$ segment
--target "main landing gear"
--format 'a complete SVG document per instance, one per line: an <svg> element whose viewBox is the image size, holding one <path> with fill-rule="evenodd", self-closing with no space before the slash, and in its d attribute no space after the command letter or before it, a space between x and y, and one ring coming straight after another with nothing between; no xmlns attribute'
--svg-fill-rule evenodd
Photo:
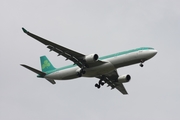
<svg viewBox="0 0 180 120"><path fill-rule="evenodd" d="M95 87L99 88L98 89L106 83L109 85L107 87L111 86L111 89L114 89L116 85L116 82L118 81L113 81L107 80L109 79L104 76L102 76L98 83L95 84Z"/></svg>
<svg viewBox="0 0 180 120"><path fill-rule="evenodd" d="M99 82L95 84L95 87L99 88L98 89L106 83L102 81L104 80L99 80Z"/></svg>
<svg viewBox="0 0 180 120"><path fill-rule="evenodd" d="M81 77L83 73L84 74L87 72L83 69L81 69L77 74L78 77Z"/></svg>

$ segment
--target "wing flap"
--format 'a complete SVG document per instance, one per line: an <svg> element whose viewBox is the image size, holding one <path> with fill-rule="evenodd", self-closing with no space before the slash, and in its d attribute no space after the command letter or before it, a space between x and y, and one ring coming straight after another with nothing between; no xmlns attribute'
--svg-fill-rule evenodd
<svg viewBox="0 0 180 120"><path fill-rule="evenodd" d="M76 55L80 57L78 58L81 58L79 59L78 59L74 56L73 55L68 53L68 52L63 51L60 49L54 47L50 45L49 45L46 47L50 49L50 51L54 51L54 52L58 53L58 56L62 55L63 56L67 59L65 60L70 60L74 62L74 64L76 64L80 67L82 68L84 65L82 62L79 61L85 56L81 55Z"/></svg>

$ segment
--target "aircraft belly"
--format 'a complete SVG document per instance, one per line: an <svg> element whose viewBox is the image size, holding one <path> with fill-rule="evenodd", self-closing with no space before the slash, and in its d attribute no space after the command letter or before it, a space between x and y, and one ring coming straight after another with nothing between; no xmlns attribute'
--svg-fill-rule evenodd
<svg viewBox="0 0 180 120"><path fill-rule="evenodd" d="M106 63L95 67L85 69L86 73L82 76L87 77L94 77L105 74L111 71L115 70L115 67L109 62Z"/></svg>
<svg viewBox="0 0 180 120"><path fill-rule="evenodd" d="M50 74L45 77L58 80L65 80L77 78L77 72L76 74L77 67L73 67L75 68L65 69L67 70L61 70L54 73Z"/></svg>
<svg viewBox="0 0 180 120"><path fill-rule="evenodd" d="M95 67L87 68L85 69L86 73L81 76L86 77L94 77L105 74L116 69L110 62L106 62L108 63L105 63L101 65ZM79 67L75 67L73 68L68 69L64 70L61 70L50 74L45 77L46 78L58 80L66 80L71 79L78 78L77 74L76 70L77 71L78 68L79 70Z"/></svg>

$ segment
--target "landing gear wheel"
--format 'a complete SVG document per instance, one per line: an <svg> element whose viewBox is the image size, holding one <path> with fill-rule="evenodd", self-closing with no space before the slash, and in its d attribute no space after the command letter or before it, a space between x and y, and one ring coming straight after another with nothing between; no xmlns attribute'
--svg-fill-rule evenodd
<svg viewBox="0 0 180 120"><path fill-rule="evenodd" d="M112 90L116 87L114 86L112 86L111 89Z"/></svg>
<svg viewBox="0 0 180 120"><path fill-rule="evenodd" d="M102 87L105 83L103 82L101 83Z"/></svg>
<svg viewBox="0 0 180 120"><path fill-rule="evenodd" d="M82 74L78 72L77 75L79 77L83 76L82 75Z"/></svg>
<svg viewBox="0 0 180 120"><path fill-rule="evenodd" d="M81 74L85 74L87 72L83 69L81 69L80 72Z"/></svg>
<svg viewBox="0 0 180 120"><path fill-rule="evenodd" d="M99 85L102 85L102 87L105 83L103 81L99 81Z"/></svg>
<svg viewBox="0 0 180 120"><path fill-rule="evenodd" d="M145 66L141 63L140 66L141 67Z"/></svg>
<svg viewBox="0 0 180 120"><path fill-rule="evenodd" d="M100 87L100 85L96 83L95 86L96 87L99 89Z"/></svg>

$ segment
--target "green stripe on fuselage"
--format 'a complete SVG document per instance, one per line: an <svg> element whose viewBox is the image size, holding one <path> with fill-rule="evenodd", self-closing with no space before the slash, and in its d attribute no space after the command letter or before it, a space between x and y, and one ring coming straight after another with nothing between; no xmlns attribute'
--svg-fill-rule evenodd
<svg viewBox="0 0 180 120"><path fill-rule="evenodd" d="M99 58L100 60L107 59L112 57L119 56L130 53L136 52L142 50L149 50L154 48L146 47L140 47L142 48L138 48L126 51L120 52L113 54L105 56Z"/></svg>
<svg viewBox="0 0 180 120"><path fill-rule="evenodd" d="M57 71L64 70L70 68L78 66L73 64L71 65L66 66L59 68L55 68L57 69L46 72L46 74L49 74Z"/></svg>
<svg viewBox="0 0 180 120"><path fill-rule="evenodd" d="M117 56L125 55L126 54L136 52L142 50L150 50L151 49L152 50L154 48L146 47L140 47L142 48L138 48L126 51L120 52L113 54L112 54L105 56L99 58L99 60L102 60L110 58ZM70 68L78 66L73 64L71 65L66 66L59 68L57 68L57 69L46 72L46 74L49 74L57 71L64 70Z"/></svg>

